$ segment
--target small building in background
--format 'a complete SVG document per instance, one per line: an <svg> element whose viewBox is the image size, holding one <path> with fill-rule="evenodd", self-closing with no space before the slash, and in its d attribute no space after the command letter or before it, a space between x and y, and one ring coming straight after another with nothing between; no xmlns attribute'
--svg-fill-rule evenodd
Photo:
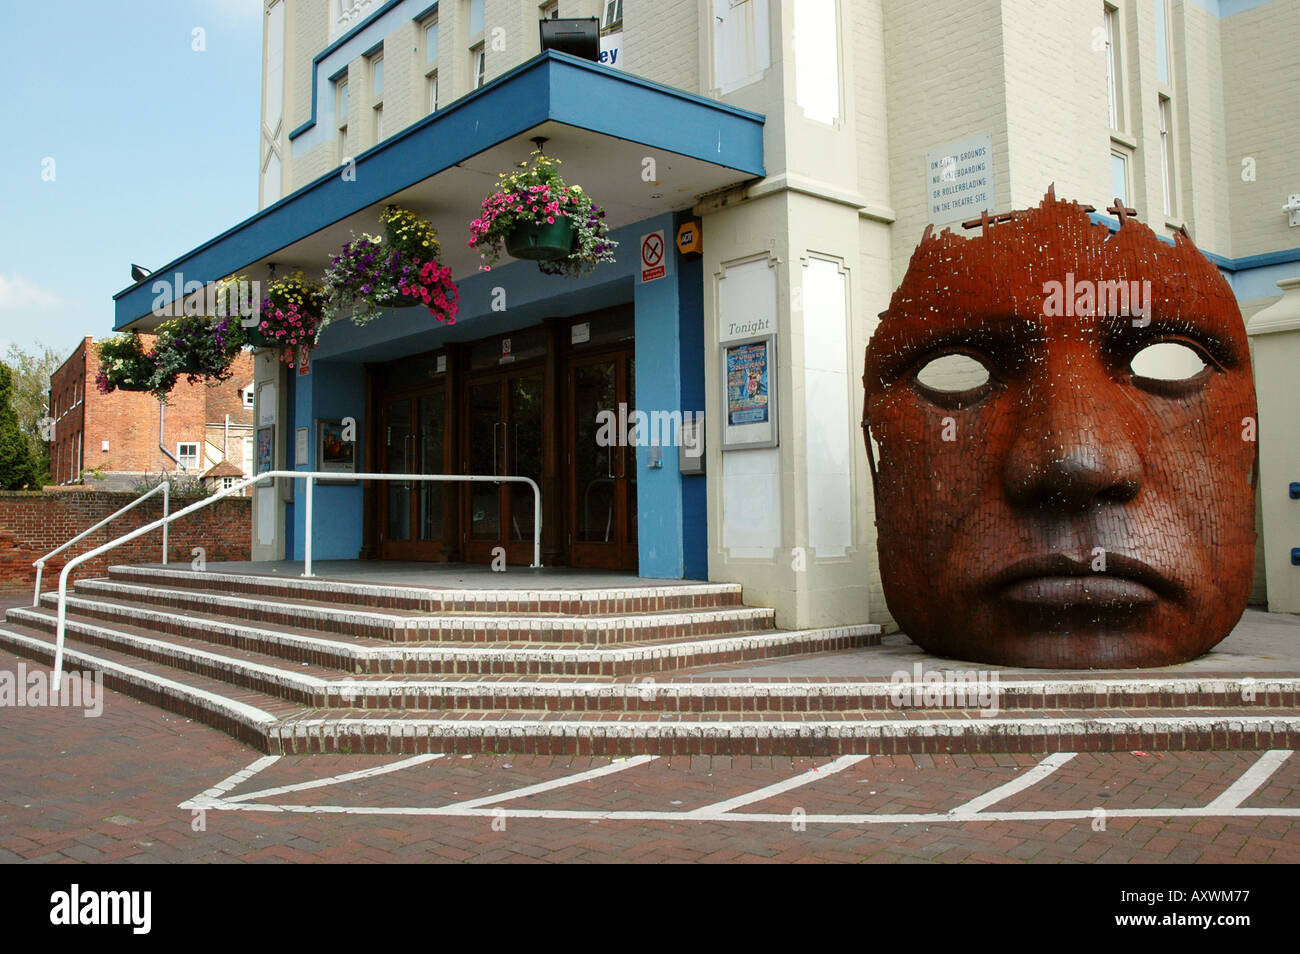
<svg viewBox="0 0 1300 954"><path fill-rule="evenodd" d="M223 460L211 468L201 476L207 489L214 493L231 487L247 475L228 460Z"/></svg>
<svg viewBox="0 0 1300 954"><path fill-rule="evenodd" d="M95 383L99 365L93 338L87 336L51 377L48 414L55 422L50 447L51 482L59 485L84 483L105 490L132 490L148 475L183 472L197 479L225 461L240 475L250 470L253 453L253 369L251 353L240 353L235 362L233 375L228 381L210 386L204 383L190 384L183 376L172 390L163 409L153 394L118 390L106 395L99 392ZM144 335L146 349L153 346L153 335Z"/></svg>

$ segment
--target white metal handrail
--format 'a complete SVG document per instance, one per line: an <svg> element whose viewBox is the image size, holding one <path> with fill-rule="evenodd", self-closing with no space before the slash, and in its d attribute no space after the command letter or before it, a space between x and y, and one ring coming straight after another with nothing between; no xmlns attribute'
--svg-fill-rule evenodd
<svg viewBox="0 0 1300 954"><path fill-rule="evenodd" d="M59 691L64 651L66 620L66 593L69 574L78 565L160 527L165 528L173 521L210 505L247 487L269 479L304 479L306 487L304 522L304 577L312 577L313 489L316 479L377 480L452 482L528 483L534 491L535 503L533 568L541 568L540 551L542 512L540 487L531 478L520 476L503 476L427 474L347 474L339 472L269 471L238 482L171 514L73 558L64 565L59 578L55 658L53 669L52 691Z"/></svg>
<svg viewBox="0 0 1300 954"><path fill-rule="evenodd" d="M93 526L81 532L57 548L32 563L36 570L33 607L39 607L40 587L45 564L51 558L138 505L159 492L163 493L163 512L164 518L169 514L170 492L170 482L164 479L162 483L147 492ZM162 542L162 562L165 566L168 562L168 525L164 524Z"/></svg>

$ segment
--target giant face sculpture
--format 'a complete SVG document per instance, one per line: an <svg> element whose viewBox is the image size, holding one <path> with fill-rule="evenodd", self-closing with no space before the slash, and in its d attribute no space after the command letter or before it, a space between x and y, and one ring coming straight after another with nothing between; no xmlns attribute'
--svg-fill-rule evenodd
<svg viewBox="0 0 1300 954"><path fill-rule="evenodd" d="M1214 266L1181 234L1171 246L1131 219L1113 236L1077 205L1049 195L1038 208L1019 212L969 238L928 229L866 350L864 429L879 447L875 486L880 564L887 606L906 634L932 654L1005 665L1062 668L1121 668L1166 665L1195 658L1224 638L1243 612L1253 580L1255 401L1245 331L1233 294ZM1148 371L1171 351L1200 369L1193 373ZM964 362L960 381L936 372Z"/></svg>

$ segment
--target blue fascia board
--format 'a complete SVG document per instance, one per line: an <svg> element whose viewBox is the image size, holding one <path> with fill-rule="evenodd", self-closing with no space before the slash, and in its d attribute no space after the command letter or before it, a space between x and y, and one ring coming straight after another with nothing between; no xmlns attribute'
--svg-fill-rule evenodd
<svg viewBox="0 0 1300 954"><path fill-rule="evenodd" d="M403 0L389 0L386 3L336 40L313 58L311 73L312 82L311 97L311 115L308 121L290 132L288 137L291 141L315 125L317 120L316 109L318 86L319 64L332 53L368 27L371 23L384 15Z"/></svg>
<svg viewBox="0 0 1300 954"><path fill-rule="evenodd" d="M1300 247L1264 253L1233 259L1202 249L1198 250L1218 268L1232 272L1287 263L1300 260ZM1120 227L1118 220L1112 217L1093 212L1088 217L1096 224L1105 225L1112 233L1117 231ZM1172 245L1174 239L1161 235L1156 235L1161 241Z"/></svg>
<svg viewBox="0 0 1300 954"><path fill-rule="evenodd" d="M489 148L552 120L734 169L753 177L763 177L763 116L624 74L620 71L549 50L358 155L356 180L344 182L334 169L175 260L115 295L115 328L121 329L152 310L154 282L170 281L178 270L189 280L217 280Z"/></svg>

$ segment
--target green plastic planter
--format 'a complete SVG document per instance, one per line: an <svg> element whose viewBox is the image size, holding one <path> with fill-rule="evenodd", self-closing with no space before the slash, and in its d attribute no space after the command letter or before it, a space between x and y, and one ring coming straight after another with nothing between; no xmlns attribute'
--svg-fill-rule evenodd
<svg viewBox="0 0 1300 954"><path fill-rule="evenodd" d="M565 258L571 253L576 232L568 216L559 216L554 223L521 223L507 236L506 250L514 258L537 261L551 261Z"/></svg>
<svg viewBox="0 0 1300 954"><path fill-rule="evenodd" d="M244 328L247 343L255 347L272 347L275 343L266 334L262 332L258 326Z"/></svg>

